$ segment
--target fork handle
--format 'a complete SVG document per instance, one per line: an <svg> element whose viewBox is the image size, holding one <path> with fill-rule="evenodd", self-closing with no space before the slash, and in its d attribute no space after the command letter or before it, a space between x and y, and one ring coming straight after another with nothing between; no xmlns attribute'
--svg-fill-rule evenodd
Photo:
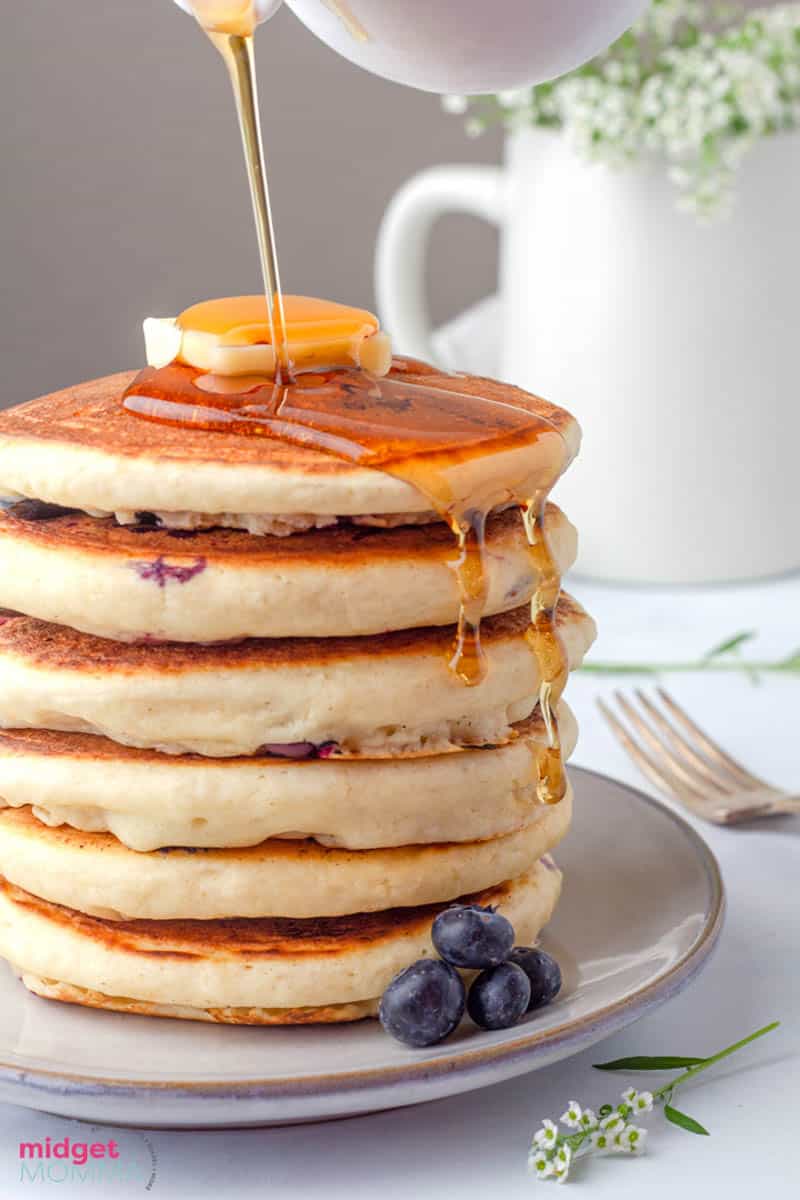
<svg viewBox="0 0 800 1200"><path fill-rule="evenodd" d="M800 814L800 795L787 795L775 800L770 806L769 812L772 814Z"/></svg>

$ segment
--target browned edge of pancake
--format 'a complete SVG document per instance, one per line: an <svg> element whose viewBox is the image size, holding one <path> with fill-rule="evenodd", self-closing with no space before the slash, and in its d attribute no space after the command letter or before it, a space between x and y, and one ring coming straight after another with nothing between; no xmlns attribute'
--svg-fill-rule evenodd
<svg viewBox="0 0 800 1200"><path fill-rule="evenodd" d="M110 763L123 762L144 765L149 763L172 768L201 766L205 769L218 770L247 767L257 770L267 767L299 769L313 766L324 770L329 764L366 765L398 761L394 759L377 760L372 756L358 756L298 759L261 754L220 758L211 758L192 753L166 755L158 750L127 746L96 734L35 729L0 729L0 759L18 756L35 756L42 759L62 759ZM511 727L518 738L545 737L544 723L538 706L530 716ZM474 755L490 752L494 746L453 747L447 754ZM442 756L442 751L414 754L414 759Z"/></svg>
<svg viewBox="0 0 800 1200"><path fill-rule="evenodd" d="M140 1016L201 1021L232 1025L269 1026L331 1024L357 1021L376 1015L378 999L302 1008L227 1007L202 1009L138 1000L127 997L115 996L59 981L38 977L24 971L22 977L26 987L36 995L49 1000L102 1010Z"/></svg>
<svg viewBox="0 0 800 1200"><path fill-rule="evenodd" d="M201 858L211 859L216 866L254 866L261 871L282 861L300 866L310 874L333 865L337 869L356 864L360 867L371 856L380 855L385 862L404 864L411 858L429 859L450 855L456 848L459 853L524 832L529 826L524 825L508 834L460 842L429 842L416 845L399 845L369 849L352 849L324 845L310 836L291 838L272 837L251 845L227 847L165 846L146 852L132 850L110 832L87 832L68 824L48 825L36 817L30 805L0 808L0 833L6 827L24 838L32 836L35 841L42 841L50 848L73 855L89 852L119 861L131 860L141 854L151 860L170 859L174 861ZM545 815L561 805L537 807L537 812Z"/></svg>
<svg viewBox="0 0 800 1200"><path fill-rule="evenodd" d="M179 672L201 670L276 668L284 665L309 666L364 657L372 658L418 654L444 654L454 638L452 626L420 628L367 636L316 638L248 639L217 644L115 642L28 617L18 617L0 624L0 654L18 657L34 667L55 670L118 674ZM484 619L481 627L484 646L522 637L530 624L530 606L526 604L511 611ZM568 594L562 593L556 612L556 627L562 629L575 620L589 620L581 606Z"/></svg>
<svg viewBox="0 0 800 1200"><path fill-rule="evenodd" d="M431 925L436 914L456 902L498 905L510 894L513 882L506 882L458 901L325 918L230 918L210 920L171 919L161 920L127 919L113 921L91 916L36 897L0 877L0 890L11 903L51 922L69 927L71 932L100 943L107 949L162 959L202 959L214 955L228 958L299 957L306 955L340 955L361 947L407 935Z"/></svg>
<svg viewBox="0 0 800 1200"><path fill-rule="evenodd" d="M125 372L85 382L28 402L0 413L0 437L82 446L107 452L115 457L147 457L166 462L199 462L258 467L268 463L270 470L287 470L323 476L345 476L365 469L311 448L265 438L227 433L223 435L188 427L178 428L141 419L124 411L120 397L137 372ZM446 390L451 389L516 406L539 415L563 435L576 429L576 421L567 411L511 385L477 376L445 373L418 361L395 358L391 377Z"/></svg>
<svg viewBox="0 0 800 1200"><path fill-rule="evenodd" d="M155 527L142 530L117 524L113 518L96 518L66 509L64 515L45 520L24 520L11 510L0 511L0 537L27 542L44 549L130 558L166 557L193 561L200 556L209 563L233 563L240 568L262 568L267 565L290 567L294 563L326 567L363 566L367 554L370 565L379 560L423 560L451 561L454 556L454 535L444 522L399 526L389 529L344 523L332 528L306 531L285 537L254 536L245 531L219 528L197 531L172 531ZM512 539L524 544L525 538L521 517L515 509L493 515L486 524L487 553ZM555 505L548 505L547 520L553 524L563 518Z"/></svg>

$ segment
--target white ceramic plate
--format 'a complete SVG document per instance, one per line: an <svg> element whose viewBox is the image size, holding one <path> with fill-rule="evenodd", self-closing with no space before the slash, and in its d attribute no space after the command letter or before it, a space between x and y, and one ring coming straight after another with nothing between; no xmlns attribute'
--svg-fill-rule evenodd
<svg viewBox="0 0 800 1200"><path fill-rule="evenodd" d="M478 1032L468 1024L445 1044L423 1051L410 1051L389 1038L373 1020L345 1026L288 1029L231 1027L105 1013L47 1001L29 994L7 969L0 970L0 1100L86 1120L152 1127L244 1126L327 1119L426 1101L492 1084L572 1055L635 1020L685 987L706 962L720 931L725 897L715 858L700 837L679 817L638 791L592 772L572 769L576 798L575 826L557 856L565 874L564 897L542 943L560 959L566 982L557 1001L508 1031Z"/></svg>

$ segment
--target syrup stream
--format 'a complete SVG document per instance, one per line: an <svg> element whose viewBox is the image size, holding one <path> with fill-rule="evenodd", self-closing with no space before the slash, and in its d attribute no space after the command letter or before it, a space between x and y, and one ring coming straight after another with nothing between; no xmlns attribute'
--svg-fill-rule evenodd
<svg viewBox="0 0 800 1200"><path fill-rule="evenodd" d="M291 379L292 373L276 247L276 242L266 172L258 103L253 37L210 31L208 36L222 56L231 78L244 151L256 228L260 259L267 304L271 342L275 350L277 380L282 376Z"/></svg>

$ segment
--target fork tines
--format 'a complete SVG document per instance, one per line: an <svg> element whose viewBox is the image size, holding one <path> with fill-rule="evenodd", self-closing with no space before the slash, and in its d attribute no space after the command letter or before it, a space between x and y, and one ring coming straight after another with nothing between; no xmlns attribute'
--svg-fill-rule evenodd
<svg viewBox="0 0 800 1200"><path fill-rule="evenodd" d="M748 820L775 810L775 803L782 793L754 775L733 758L706 734L664 688L657 687L653 698L638 688L634 693L635 700L618 691L613 695L622 717L601 699L597 700L598 707L615 735L634 762L660 789L675 797L701 816L719 823L727 824Z"/></svg>

